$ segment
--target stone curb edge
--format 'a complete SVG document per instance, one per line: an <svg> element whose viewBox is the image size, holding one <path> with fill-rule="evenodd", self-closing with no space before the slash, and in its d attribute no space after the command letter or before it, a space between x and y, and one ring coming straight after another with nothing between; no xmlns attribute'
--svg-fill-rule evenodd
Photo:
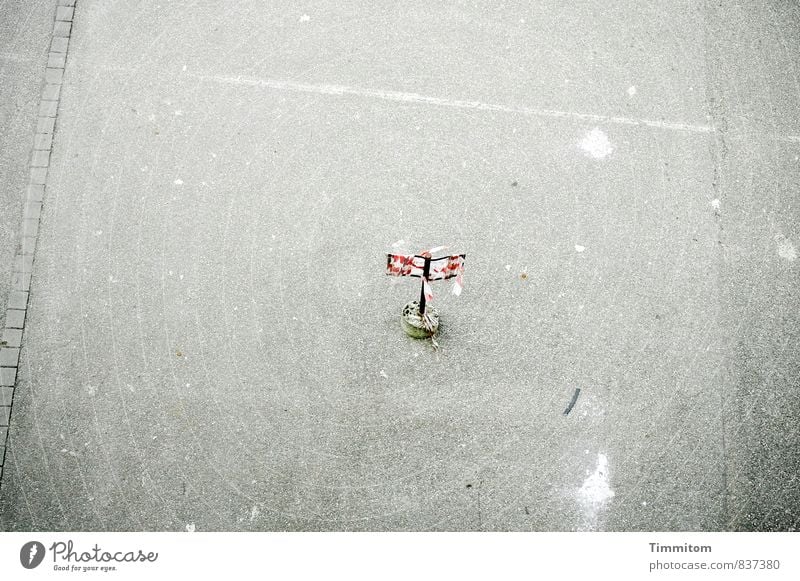
<svg viewBox="0 0 800 581"><path fill-rule="evenodd" d="M32 270L39 229L41 212L49 166L56 121L74 14L76 0L58 0L40 100L32 153L29 165L29 177L24 203L24 210L20 241L12 264L12 278L0 348L0 487L2 480L14 393L30 293Z"/></svg>

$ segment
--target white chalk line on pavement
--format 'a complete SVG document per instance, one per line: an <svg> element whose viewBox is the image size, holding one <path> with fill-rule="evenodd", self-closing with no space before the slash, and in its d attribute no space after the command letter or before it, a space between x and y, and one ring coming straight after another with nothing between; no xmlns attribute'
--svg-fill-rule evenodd
<svg viewBox="0 0 800 581"><path fill-rule="evenodd" d="M189 74L193 78L225 84L265 87L278 90L341 96L347 95L391 101L484 111L501 112L533 116L635 126L642 126L668 130L695 133L715 133L713 125L685 123L619 116L613 116L529 107L516 107L477 101L450 99L398 91L370 89L340 85L303 83L291 81L240 76L209 75ZM800 135L773 135L774 139L787 142L800 143Z"/></svg>
<svg viewBox="0 0 800 581"><path fill-rule="evenodd" d="M483 111L511 113L532 116L637 126L645 126L670 130L698 133L708 133L714 131L710 125L703 125L593 114L528 107L515 107L478 101L450 99L397 91L369 89L342 85L300 83L298 82L240 76L205 75L189 74L192 78L226 84L264 87L278 90L340 96L346 95L385 100L390 101Z"/></svg>
<svg viewBox="0 0 800 581"><path fill-rule="evenodd" d="M530 107L516 107L470 100L450 99L397 91L370 89L341 85L306 83L291 81L243 76L210 75L186 73L189 77L199 80L231 85L264 87L276 90L340 96L353 96L399 102L484 111L509 113L530 116L635 126L642 126L675 131L703 134L715 133L716 129L712 125L683 123L630 117L594 114ZM772 135L771 138L780 141L800 144L800 135ZM130 72L129 68L103 66L103 70L118 72Z"/></svg>

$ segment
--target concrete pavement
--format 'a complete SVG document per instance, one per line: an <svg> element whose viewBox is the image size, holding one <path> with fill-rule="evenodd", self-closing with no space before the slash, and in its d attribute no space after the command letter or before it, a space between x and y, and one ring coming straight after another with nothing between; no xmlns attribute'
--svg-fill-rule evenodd
<svg viewBox="0 0 800 581"><path fill-rule="evenodd" d="M800 128L795 39L800 15L784 3L726 8L676 1L663 10L630 2L499 6L494 11L462 3L448 8L411 3L399 8L335 2L281 10L246 1L224 9L213 3L84 2L78 5L54 145L0 503L0 526L10 530L796 530L800 517L797 472L797 180ZM439 282L436 300L444 320L439 352L403 336L398 321L401 306L419 291L411 280L392 285L383 275L384 253L399 239L409 251L443 243L468 254L465 293L456 300ZM562 413L577 387L582 392L569 416Z"/></svg>

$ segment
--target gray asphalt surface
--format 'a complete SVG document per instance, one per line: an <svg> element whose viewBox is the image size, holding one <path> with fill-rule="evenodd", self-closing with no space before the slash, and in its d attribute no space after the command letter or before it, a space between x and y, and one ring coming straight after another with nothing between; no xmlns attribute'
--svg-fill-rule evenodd
<svg viewBox="0 0 800 581"><path fill-rule="evenodd" d="M28 168L33 142L39 98L49 45L55 9L55 0L37 0L22 2L0 1L0 177L0 275L0 329L5 321L5 307L11 279L11 266L21 232L23 202L28 176Z"/></svg>
<svg viewBox="0 0 800 581"><path fill-rule="evenodd" d="M257 3L81 1L77 7L44 211L0 502L0 527L11 530L794 530L800 525L797 245L800 137L798 44L800 9L795 3L667 3L499 3L495 6L320 2L291 8L267 8ZM439 351L402 335L398 319L401 307L419 293L416 281L393 283L383 275L384 255L399 240L408 252L442 244L468 255L464 294L453 298L448 284L436 283L436 302L444 322ZM562 414L577 387L582 391L570 415Z"/></svg>

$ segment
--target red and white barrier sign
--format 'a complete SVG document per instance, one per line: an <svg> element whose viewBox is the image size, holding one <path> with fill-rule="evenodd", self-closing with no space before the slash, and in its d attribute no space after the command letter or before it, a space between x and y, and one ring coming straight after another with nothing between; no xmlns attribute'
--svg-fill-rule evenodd
<svg viewBox="0 0 800 581"><path fill-rule="evenodd" d="M431 251L426 251L416 255L392 254L387 254L387 263L386 274L392 276L408 276L422 278L423 294L426 301L431 301L433 295L429 281L444 280L452 278L456 278L452 292L458 296L463 289L463 273L466 254L445 256L437 258L431 258ZM440 246L432 251L440 250ZM428 270L426 274L426 262Z"/></svg>

